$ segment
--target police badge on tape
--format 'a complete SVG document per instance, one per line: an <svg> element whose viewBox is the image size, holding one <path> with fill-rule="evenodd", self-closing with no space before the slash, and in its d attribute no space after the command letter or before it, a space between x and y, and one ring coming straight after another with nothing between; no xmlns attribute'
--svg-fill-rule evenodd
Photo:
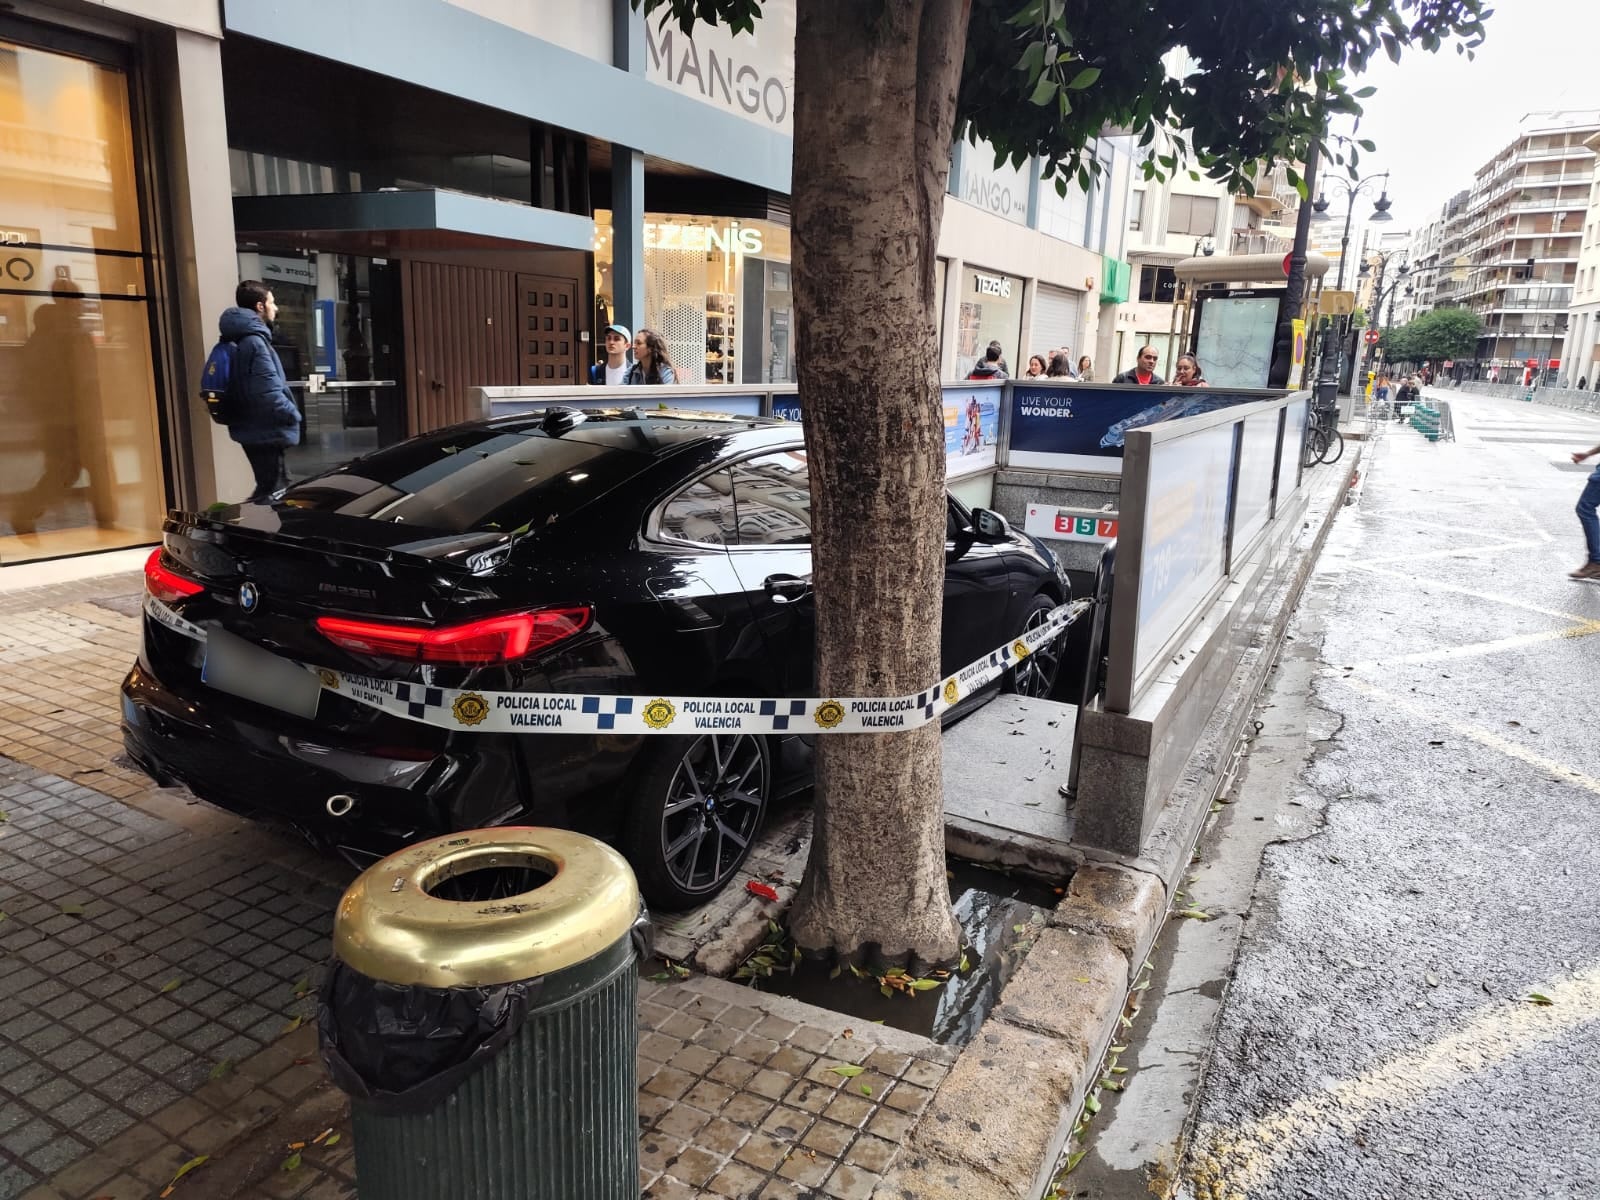
<svg viewBox="0 0 1600 1200"><path fill-rule="evenodd" d="M676 709L667 699L659 698L646 703L642 711L642 718L649 728L660 730L667 727L674 721L676 714Z"/></svg>
<svg viewBox="0 0 1600 1200"><path fill-rule="evenodd" d="M484 721L490 712L490 705L484 697L476 693L468 692L458 696L452 704L452 714L458 723L468 726L475 726Z"/></svg>
<svg viewBox="0 0 1600 1200"><path fill-rule="evenodd" d="M814 722L823 729L831 729L839 725L845 717L845 707L839 702L834 700L828 700L819 705L814 714Z"/></svg>

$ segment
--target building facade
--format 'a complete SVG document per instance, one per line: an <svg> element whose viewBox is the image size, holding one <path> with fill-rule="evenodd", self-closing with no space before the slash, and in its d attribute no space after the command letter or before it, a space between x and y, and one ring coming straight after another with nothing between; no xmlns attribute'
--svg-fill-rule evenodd
<svg viewBox="0 0 1600 1200"><path fill-rule="evenodd" d="M1534 113L1525 118L1518 136L1477 171L1461 223L1447 232L1446 249L1467 260L1465 279L1439 297L1477 312L1485 322L1474 370L1478 376L1520 376L1527 362L1535 363L1542 380L1563 375L1564 352L1594 174L1595 151L1588 143L1600 129L1600 109Z"/></svg>
<svg viewBox="0 0 1600 1200"><path fill-rule="evenodd" d="M584 379L610 321L660 330L682 380L745 389L796 379L789 203L794 71L794 0L769 0L754 35L698 25L692 37L648 23L622 0L342 0L13 0L0 10L0 402L0 564L155 542L165 510L244 496L251 478L241 451L203 412L197 376L239 278L263 279L281 306L273 336L303 412L302 442L287 455L294 477L468 416L475 385L569 385ZM1105 138L1095 188L1062 195L970 146L956 148L940 243L942 371L956 376L994 339L1018 372L1036 347L1113 354L1111 307L1123 287L1130 146Z"/></svg>
<svg viewBox="0 0 1600 1200"><path fill-rule="evenodd" d="M1587 147L1597 155L1594 165L1569 318L1569 335L1560 372L1561 379L1569 387L1583 386L1590 389L1600 386L1600 326L1600 132L1586 140Z"/></svg>

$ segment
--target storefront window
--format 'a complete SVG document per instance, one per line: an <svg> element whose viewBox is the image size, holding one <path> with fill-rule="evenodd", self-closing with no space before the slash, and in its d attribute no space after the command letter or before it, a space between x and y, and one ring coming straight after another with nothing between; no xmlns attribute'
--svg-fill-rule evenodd
<svg viewBox="0 0 1600 1200"><path fill-rule="evenodd" d="M645 324L663 335L679 383L757 385L791 382L797 379L789 228L769 222L689 215L646 213L644 226ZM599 329L605 325L614 306L612 213L597 209L595 257Z"/></svg>
<svg viewBox="0 0 1600 1200"><path fill-rule="evenodd" d="M0 40L0 564L158 541L164 505L145 254L139 215L127 77L115 68Z"/></svg>
<svg viewBox="0 0 1600 1200"><path fill-rule="evenodd" d="M1001 343L1003 360L1009 372L1016 373L1020 339L1023 281L980 268L966 267L963 272L958 312L956 366L957 378L965 378L984 355L990 340Z"/></svg>

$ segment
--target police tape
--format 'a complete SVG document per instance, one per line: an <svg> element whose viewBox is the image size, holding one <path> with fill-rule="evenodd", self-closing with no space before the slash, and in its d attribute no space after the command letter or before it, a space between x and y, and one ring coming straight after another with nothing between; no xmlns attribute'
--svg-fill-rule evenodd
<svg viewBox="0 0 1600 1200"><path fill-rule="evenodd" d="M413 722L454 730L484 733L676 734L717 733L795 734L866 733L914 729L930 723L967 696L989 684L1055 639L1094 602L1084 599L1055 607L1041 624L916 695L882 698L716 698L504 691L452 688L372 677L297 662L316 678L323 691ZM149 595L143 607L152 620L180 635L205 643L207 631Z"/></svg>

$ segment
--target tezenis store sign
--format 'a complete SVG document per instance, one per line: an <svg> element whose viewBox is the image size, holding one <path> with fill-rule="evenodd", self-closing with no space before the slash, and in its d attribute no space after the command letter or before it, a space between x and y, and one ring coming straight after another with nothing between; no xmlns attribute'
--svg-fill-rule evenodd
<svg viewBox="0 0 1600 1200"><path fill-rule="evenodd" d="M758 228L743 226L736 222L723 226L711 226L672 222L647 222L643 222L643 244L646 249L663 249L707 252L714 250L730 253L758 255L763 251L762 231Z"/></svg>

